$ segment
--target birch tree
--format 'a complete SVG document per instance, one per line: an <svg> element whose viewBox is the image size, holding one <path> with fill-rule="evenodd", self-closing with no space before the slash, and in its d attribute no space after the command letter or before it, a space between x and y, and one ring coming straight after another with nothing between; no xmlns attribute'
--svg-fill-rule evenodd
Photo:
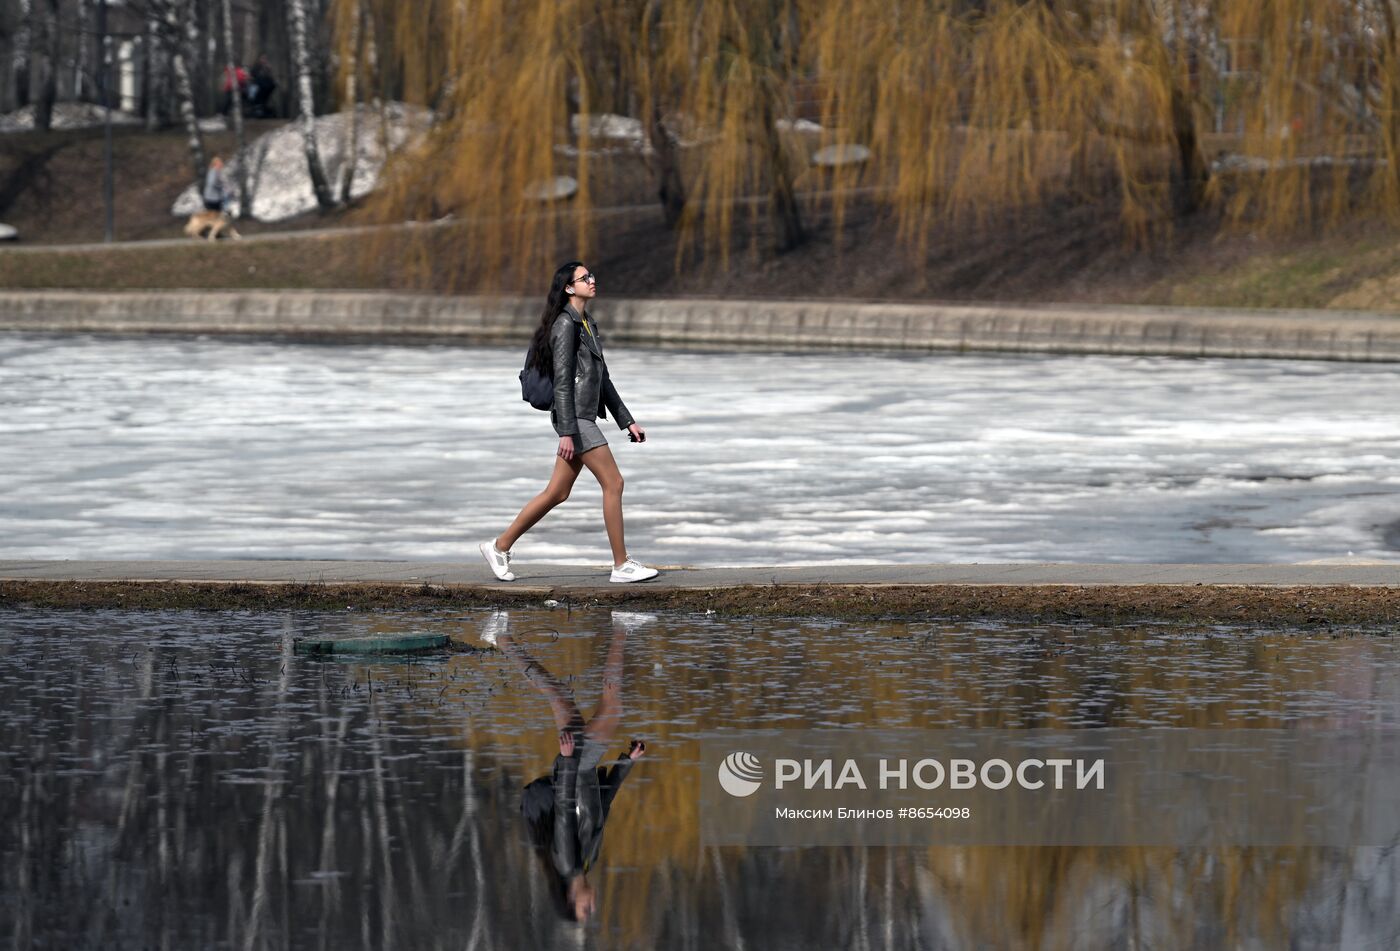
<svg viewBox="0 0 1400 951"><path fill-rule="evenodd" d="M305 0L286 0L299 110L299 122L302 133L309 174L318 205L322 211L334 209L335 202L318 149L315 127L315 106L311 64L307 40L307 21Z"/></svg>
<svg viewBox="0 0 1400 951"><path fill-rule="evenodd" d="M360 111L358 103L361 74L366 65L366 37L368 25L363 1L356 2L354 21L340 53L345 86L343 108L350 109L350 119L342 149L343 162L339 190L339 204L348 205L351 200L354 176L359 151Z"/></svg>
<svg viewBox="0 0 1400 951"><path fill-rule="evenodd" d="M163 100L167 74L163 45L161 41L161 19L155 14L147 11L145 18L143 69L142 103L144 114L144 127L147 132L154 132L160 127L161 115L161 104Z"/></svg>
<svg viewBox="0 0 1400 951"><path fill-rule="evenodd" d="M197 41L193 0L163 0L166 42L173 75L178 110L186 130L194 179L201 182L208 165L201 132L198 123L188 57L188 47L192 47Z"/></svg>
<svg viewBox="0 0 1400 951"><path fill-rule="evenodd" d="M223 36L227 59L225 67L232 83L230 115L234 127L237 151L235 164L238 170L237 181L240 215L244 217L251 217L253 197L249 190L249 184L243 112L244 94L237 81L238 64L235 53L232 9L230 0L221 0Z"/></svg>

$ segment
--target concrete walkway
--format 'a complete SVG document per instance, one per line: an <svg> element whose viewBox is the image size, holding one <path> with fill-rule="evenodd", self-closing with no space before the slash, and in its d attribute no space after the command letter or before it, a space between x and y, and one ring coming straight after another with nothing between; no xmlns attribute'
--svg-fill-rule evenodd
<svg viewBox="0 0 1400 951"><path fill-rule="evenodd" d="M27 605L41 609L196 610L425 611L588 606L754 616L994 620L1007 622L1132 624L1161 622L1331 632L1338 629L1391 631L1400 626L1400 564L1212 565L1109 564L871 565L795 568L666 568L661 577L642 584L609 584L607 566L520 564L513 583L498 582L483 563L308 561L54 561L0 560L0 606Z"/></svg>
<svg viewBox="0 0 1400 951"><path fill-rule="evenodd" d="M786 568L671 568L644 586L648 589L702 590L754 585L775 586L850 585L877 586L1213 586L1302 587L1321 586L1400 587L1400 564L1254 564L1230 565L1157 564L974 564L966 565L863 565ZM454 587L601 590L635 589L643 586L609 584L607 568L524 563L515 566L517 580L509 585L496 580L483 563L316 561L62 561L0 560L0 581L91 582L163 582L291 584L358 584L449 585Z"/></svg>

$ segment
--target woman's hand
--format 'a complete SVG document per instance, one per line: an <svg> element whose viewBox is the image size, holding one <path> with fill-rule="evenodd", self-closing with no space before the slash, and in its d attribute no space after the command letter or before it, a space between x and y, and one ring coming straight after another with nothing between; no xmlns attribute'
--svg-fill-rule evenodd
<svg viewBox="0 0 1400 951"><path fill-rule="evenodd" d="M559 746L560 754L567 757L572 755L575 747L575 743L572 731L564 730L559 733Z"/></svg>
<svg viewBox="0 0 1400 951"><path fill-rule="evenodd" d="M645 755L646 750L646 746L644 741L634 739L630 741L629 758L634 761Z"/></svg>
<svg viewBox="0 0 1400 951"><path fill-rule="evenodd" d="M574 453L574 443L573 436L560 436L559 446L557 451L557 455L566 461L570 461L573 457Z"/></svg>
<svg viewBox="0 0 1400 951"><path fill-rule="evenodd" d="M646 437L645 430L636 423L632 423L628 428L629 438L634 442L642 443L646 441Z"/></svg>

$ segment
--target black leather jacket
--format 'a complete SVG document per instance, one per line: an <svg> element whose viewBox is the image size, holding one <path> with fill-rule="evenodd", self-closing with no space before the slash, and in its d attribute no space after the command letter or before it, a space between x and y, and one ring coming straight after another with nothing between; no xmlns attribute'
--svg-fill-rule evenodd
<svg viewBox="0 0 1400 951"><path fill-rule="evenodd" d="M600 766L595 769L579 770L579 755L556 757L551 777L555 799L554 824L551 858L559 875L569 878L586 872L596 860L602 841L603 829L615 796L635 762L626 754L619 755L610 770Z"/></svg>
<svg viewBox="0 0 1400 951"><path fill-rule="evenodd" d="M594 315L588 314L588 326L592 332L582 326L582 317L571 307L567 307L555 320L551 330L551 344L553 355L554 400L551 412L551 421L558 436L578 435L577 419L604 419L610 411L620 429L626 430L634 421L611 382L603 355L600 333Z"/></svg>

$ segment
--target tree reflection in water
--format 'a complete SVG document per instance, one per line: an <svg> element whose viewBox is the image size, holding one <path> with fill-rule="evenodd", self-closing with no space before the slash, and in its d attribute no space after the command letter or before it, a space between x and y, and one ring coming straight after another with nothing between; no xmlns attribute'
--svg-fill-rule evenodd
<svg viewBox="0 0 1400 951"><path fill-rule="evenodd" d="M13 947L514 948L593 943L600 947L927 948L1311 947L1394 946L1400 931L1395 850L975 848L752 850L702 848L697 827L698 739L735 726L1078 726L1081 721L1128 725L1394 725L1400 701L1400 652L1385 639L1337 640L1278 634L894 624L854 627L826 622L730 622L664 615L629 638L627 657L606 613L517 612L518 640L555 685L587 695L598 686L595 649L603 649L602 686L627 682L627 726L656 745L613 804L604 858L589 869L598 911L585 926L562 919L521 825L521 790L558 751L556 709L522 681L513 645L408 661L303 659L289 650L291 635L356 627L399 630L446 624L467 644L479 644L486 618L0 611L0 931ZM558 640L527 633L554 628Z"/></svg>

